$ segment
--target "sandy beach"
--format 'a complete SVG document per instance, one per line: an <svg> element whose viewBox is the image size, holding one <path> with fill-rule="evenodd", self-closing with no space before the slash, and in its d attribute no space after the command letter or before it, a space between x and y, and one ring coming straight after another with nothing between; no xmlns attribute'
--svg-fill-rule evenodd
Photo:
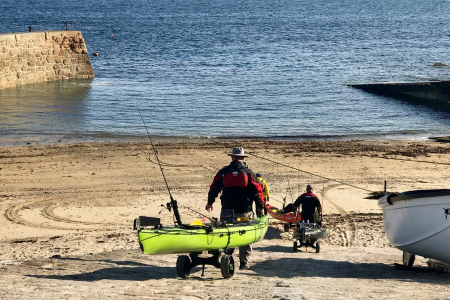
<svg viewBox="0 0 450 300"><path fill-rule="evenodd" d="M1 299L289 299L450 299L450 275L429 269L424 258L418 258L412 271L397 270L393 264L401 262L401 252L389 245L384 232L382 213L374 196L382 192L386 180L388 193L419 189L450 188L450 144L430 141L383 141L295 142L242 140L238 142L229 140L211 141L186 141L154 142L172 195L178 201L183 222L188 223L201 217L190 208L204 213L208 189L216 172L231 161L228 155L234 146L242 146L251 155L245 160L253 171L262 173L269 185L272 205L279 207L296 199L308 183L312 185L323 204L324 223L330 230L329 239L323 242L321 252L316 253L310 249L293 253L291 233L285 233L281 224L272 218L266 238L255 244L250 264L253 270L236 272L232 279L223 279L219 270L208 265L202 278L200 268L196 268L189 279L178 279L175 268L177 255L145 255L141 253L133 227L133 219L141 215L160 217L163 224L173 224L172 214L163 207L170 198L150 143L99 143L36 145L0 148L0 287ZM219 217L220 203L216 202L212 216Z"/></svg>

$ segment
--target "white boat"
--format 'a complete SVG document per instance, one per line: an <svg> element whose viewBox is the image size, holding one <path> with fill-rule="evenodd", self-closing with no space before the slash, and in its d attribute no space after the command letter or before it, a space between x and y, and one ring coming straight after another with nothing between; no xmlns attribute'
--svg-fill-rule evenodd
<svg viewBox="0 0 450 300"><path fill-rule="evenodd" d="M434 260L440 261L446 264L450 264L450 189L437 189L435 190L421 190L409 191L398 194L389 194L379 199L378 204L383 210L385 232L388 240L395 247L403 251L403 264L411 268L414 261L414 256L417 255Z"/></svg>

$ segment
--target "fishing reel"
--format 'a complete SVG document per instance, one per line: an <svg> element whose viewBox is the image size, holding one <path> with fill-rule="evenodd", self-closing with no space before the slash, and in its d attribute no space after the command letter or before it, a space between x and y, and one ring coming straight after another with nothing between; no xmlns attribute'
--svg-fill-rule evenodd
<svg viewBox="0 0 450 300"><path fill-rule="evenodd" d="M165 207L170 213L172 210L172 206L171 202L168 202L166 205L162 204L160 205L163 207Z"/></svg>
<svg viewBox="0 0 450 300"><path fill-rule="evenodd" d="M161 206L166 208L169 212L171 212L173 208L174 217L176 221L176 225L181 226L182 224L180 216L178 209L177 201L175 200L171 197L171 201L169 202L165 205L161 204ZM159 213L160 214L162 211L159 212Z"/></svg>
<svg viewBox="0 0 450 300"><path fill-rule="evenodd" d="M172 199L171 200L171 201L167 203L165 204L167 205L161 204L161 207L165 207L169 212L172 212L172 208L174 207L174 201L176 204L176 201ZM161 212L162 211L158 212L161 213Z"/></svg>

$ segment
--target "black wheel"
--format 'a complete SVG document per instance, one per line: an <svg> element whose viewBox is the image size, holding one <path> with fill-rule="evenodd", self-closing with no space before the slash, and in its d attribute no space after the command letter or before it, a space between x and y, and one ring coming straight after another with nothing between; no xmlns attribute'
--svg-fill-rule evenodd
<svg viewBox="0 0 450 300"><path fill-rule="evenodd" d="M403 265L409 268L412 268L413 265L415 260L415 255L411 253L405 252L403 252Z"/></svg>
<svg viewBox="0 0 450 300"><path fill-rule="evenodd" d="M285 223L284 226L284 230L285 232L289 232L290 230L290 224L289 223Z"/></svg>
<svg viewBox="0 0 450 300"><path fill-rule="evenodd" d="M319 242L316 242L316 247L315 245L316 250L316 253L319 253L320 251L320 246Z"/></svg>
<svg viewBox="0 0 450 300"><path fill-rule="evenodd" d="M176 267L177 275L181 278L187 278L190 274L191 267L190 269L191 262L190 257L186 255L180 255L177 260Z"/></svg>
<svg viewBox="0 0 450 300"><path fill-rule="evenodd" d="M298 244L296 240L293 244L293 252L297 252L298 250Z"/></svg>
<svg viewBox="0 0 450 300"><path fill-rule="evenodd" d="M233 276L234 274L235 266L233 256L228 254L225 254L221 259L221 272L223 277L225 278L229 278Z"/></svg>

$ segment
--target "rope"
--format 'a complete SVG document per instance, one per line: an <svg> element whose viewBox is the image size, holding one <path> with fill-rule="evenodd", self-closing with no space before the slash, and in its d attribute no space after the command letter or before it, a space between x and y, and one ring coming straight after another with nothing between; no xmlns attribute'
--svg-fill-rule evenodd
<svg viewBox="0 0 450 300"><path fill-rule="evenodd" d="M252 152L246 152L252 156L283 166L301 172L321 178L331 181L335 182L352 187L358 189L366 191L371 193L375 193L375 191L370 190L350 184L337 180L330 178L325 177L317 174L299 169L288 165L284 164L278 162L258 155ZM220 142L213 139L210 139L213 143L220 144ZM288 188L290 191L290 186ZM292 195L291 193L291 197L292 199ZM288 184L289 186L289 181Z"/></svg>
<svg viewBox="0 0 450 300"><path fill-rule="evenodd" d="M161 165L167 167L193 167L193 165L184 165L180 164L180 165L165 163L160 160ZM146 155L146 159L150 162L156 165L158 165L158 162L155 162L151 159L150 154L151 153L147 153Z"/></svg>
<svg viewBox="0 0 450 300"><path fill-rule="evenodd" d="M345 185L358 189L373 193L375 191L373 191L344 182L330 178L325 177L314 173L302 170L298 168L293 167L279 162L266 158L253 153L254 152L248 152L248 154L261 159L266 160L273 163L278 164L282 166L301 172L311 175L321 178L331 181L332 181Z"/></svg>
<svg viewBox="0 0 450 300"><path fill-rule="evenodd" d="M408 162L419 163L437 164L440 165L450 165L450 163L439 162L435 162L420 160L415 161L410 159L397 158L383 157L376 157L380 159L392 160L396 160ZM370 157L372 156L361 154L359 155L361 156Z"/></svg>
<svg viewBox="0 0 450 300"><path fill-rule="evenodd" d="M229 229L230 228L227 228L228 232L228 237L227 244L224 249L227 249L230 243L231 239L231 233Z"/></svg>

